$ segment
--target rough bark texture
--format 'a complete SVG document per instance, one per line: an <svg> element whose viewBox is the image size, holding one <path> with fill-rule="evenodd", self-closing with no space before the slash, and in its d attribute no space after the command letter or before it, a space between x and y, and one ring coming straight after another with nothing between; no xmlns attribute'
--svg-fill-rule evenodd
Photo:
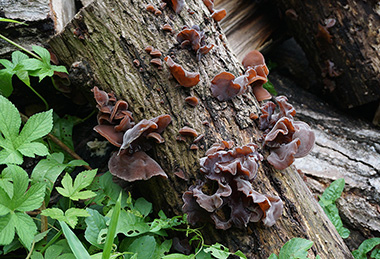
<svg viewBox="0 0 380 259"><path fill-rule="evenodd" d="M209 87L211 79L219 72L227 70L237 75L242 71L241 66L236 59L218 25L211 19L208 11L201 1L186 1L187 5L179 15L166 7L158 17L146 11L145 6L150 2L158 8L160 1L116 1L96 1L80 11L61 34L52 39L50 45L63 63L74 68L81 69L95 79L95 83L106 91L114 91L117 96L127 101L136 121L166 113L171 115L173 122L164 132L165 143L157 146L151 154L162 167L168 175L170 179L154 179L140 184L141 190L155 206L169 214L181 214L182 194L199 176L199 158L204 155L204 150L219 140L233 140L238 145L256 142L260 135L254 122L249 119L250 112L257 113L257 101L249 94L245 97L238 97L229 102L221 103L211 96ZM252 224L246 229L233 229L226 231L215 230L210 224L203 230L208 242L220 242L229 246L233 250L241 249L249 258L266 258L273 252L277 253L282 245L292 237L302 237L315 241L310 255L312 259L317 253L323 258L352 258L349 251L297 172L291 168L279 173L263 161L254 184L258 191L280 195L284 202L284 214L273 227L269 228L260 223ZM177 31L184 25L199 24L206 33L206 42L215 44L214 49L197 62L193 53L179 47L174 35L162 31L161 26L168 22ZM170 55L187 70L199 72L201 76L201 83L190 89L179 88L165 65L162 71L150 64L151 57L143 50L149 44L163 52L163 56ZM199 134L203 133L206 137L199 143L205 147L197 151L191 151L189 147L192 141L178 142L176 138L179 129L186 125L193 127ZM197 96L201 101L194 109L185 104L184 99L191 94ZM183 170L190 181L185 181L172 174L179 169ZM135 59L140 60L141 70L132 64ZM86 91L92 86L92 82L85 82ZM74 30L79 31L83 37L73 34ZM210 123L207 127L201 123L206 120ZM188 8L195 12L191 15L187 12Z"/></svg>
<svg viewBox="0 0 380 259"><path fill-rule="evenodd" d="M322 92L342 108L351 108L378 101L380 97L380 38L378 29L380 25L380 9L377 1L354 1L350 0L329 2L312 0L308 1L294 0L289 1L277 0L278 5L292 33L305 52L312 67L316 72L319 81L318 90ZM329 23L328 19L334 19L336 24L329 28L323 29L322 27ZM337 74L329 73L329 62L331 62Z"/></svg>

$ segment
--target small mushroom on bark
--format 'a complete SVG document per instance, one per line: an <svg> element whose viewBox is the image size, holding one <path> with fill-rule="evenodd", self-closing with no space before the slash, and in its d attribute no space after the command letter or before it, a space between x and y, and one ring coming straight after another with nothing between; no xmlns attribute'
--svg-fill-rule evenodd
<svg viewBox="0 0 380 259"><path fill-rule="evenodd" d="M199 73L186 71L182 66L176 63L168 56L164 58L166 62L169 67L170 72L180 85L186 87L192 87L198 84L200 80L200 76Z"/></svg>

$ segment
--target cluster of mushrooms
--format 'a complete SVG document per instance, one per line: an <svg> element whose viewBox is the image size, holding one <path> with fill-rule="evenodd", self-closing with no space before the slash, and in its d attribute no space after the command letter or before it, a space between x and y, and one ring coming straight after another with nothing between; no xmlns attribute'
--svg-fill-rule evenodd
<svg viewBox="0 0 380 259"><path fill-rule="evenodd" d="M283 205L282 201L279 197L260 193L253 188L253 183L259 167L259 162L265 158L258 151L258 146L252 143L235 147L233 141L222 141L212 145L200 160L200 165L204 178L200 179L183 194L183 211L188 214L188 222L195 225L200 222L213 222L218 229L227 229L233 226L244 228L250 222L257 222L261 220L266 226L272 226L282 213ZM212 96L222 102L251 91L258 101L273 99L263 104L261 108L261 114L258 121L259 127L263 132L263 147L268 147L270 154L266 157L267 161L277 169L281 170L291 165L295 158L302 157L308 154L314 145L315 137L313 131L306 123L294 120L295 110L284 95L274 98L262 87L267 81L268 70L263 55L255 50L248 53L242 62L245 70L244 74L237 77L228 72L221 72L212 79L210 89ZM119 148L119 152L114 152L110 159L108 164L111 174L126 181L146 180L154 176L168 177L160 166L146 152L156 143L163 143L165 139L160 135L170 123L171 119L170 115L165 114L148 120L144 119L137 123L133 119L132 113L128 109L128 105L125 101L117 100L114 94L105 92L96 87L92 89L99 110L98 125L93 129L103 136L112 144ZM214 44L206 44L205 35L198 26L189 27L185 25L177 35L177 40L181 47L194 52L198 60L213 48ZM193 87L201 81L199 73L187 71L180 65L174 62L170 56L166 56L165 60L169 70L176 81L183 87ZM213 0L203 0L207 7L217 20L225 16L225 11L214 10ZM184 2L179 0L165 1L178 13L182 10ZM196 106L200 100L192 96L185 99L190 106ZM153 58L156 51L152 46L148 52ZM156 14L157 10L151 7L146 10ZM193 129L192 136L198 135ZM168 26L165 30L172 31Z"/></svg>

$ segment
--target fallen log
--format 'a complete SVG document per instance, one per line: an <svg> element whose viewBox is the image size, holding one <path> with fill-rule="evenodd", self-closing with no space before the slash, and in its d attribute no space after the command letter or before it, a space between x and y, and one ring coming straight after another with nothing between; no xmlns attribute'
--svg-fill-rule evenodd
<svg viewBox="0 0 380 259"><path fill-rule="evenodd" d="M165 143L155 146L150 154L168 175L168 179L152 178L146 182L140 182L136 185L148 200L152 202L157 210L162 209L169 215L182 214L182 194L202 175L199 171L199 160L213 143L223 140L233 140L238 147L253 142L260 145L259 140L262 136L255 122L249 118L249 113L259 114L258 103L250 93L235 98L227 102L220 102L210 94L210 81L218 73L227 70L237 76L243 71L219 26L210 17L210 13L201 1L188 1L182 11L178 14L168 7L160 9L160 1L116 1L95 1L82 9L66 27L64 31L53 38L50 42L51 47L61 62L77 72L83 71L88 80L82 89L88 92L95 84L105 90L114 92L118 98L126 100L135 120L150 119L162 114L169 114L173 121L163 133ZM207 242L219 242L226 245L233 251L240 250L250 258L266 258L273 252L278 253L282 245L292 237L302 237L312 240L315 244L310 252L311 259L318 254L323 258L352 258L352 255L314 198L297 172L292 167L280 172L266 162L261 162L257 173L257 177L254 181L254 189L260 192L280 196L284 204L283 215L273 227L267 227L260 223L251 223L244 229L232 228L224 231L215 229L214 225L208 223L203 230ZM166 64L161 68L152 64L150 55L143 49L151 45L165 56L171 56L187 70L200 73L201 81L195 87L189 88L178 87L176 81L171 77ZM175 36L184 25L199 25L206 35L206 42L216 46L199 60L194 53L180 47ZM185 126L190 126L200 134L204 134L197 151L191 150L192 139L187 139L183 142L176 139L179 129ZM186 104L185 99L190 95L197 96L200 102L195 108ZM160 11L153 14L147 10L148 3ZM171 33L161 28L168 23L176 33ZM173 172L184 171L185 179L177 177Z"/></svg>

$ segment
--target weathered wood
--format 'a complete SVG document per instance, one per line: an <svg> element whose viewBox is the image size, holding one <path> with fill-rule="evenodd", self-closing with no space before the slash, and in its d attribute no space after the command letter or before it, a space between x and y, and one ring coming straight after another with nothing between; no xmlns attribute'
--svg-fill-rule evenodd
<svg viewBox="0 0 380 259"><path fill-rule="evenodd" d="M154 148L152 155L168 175L168 179L152 179L147 182L139 183L141 193L144 193L157 209L162 209L170 215L181 213L182 194L199 176L199 158L204 155L204 150L219 140L233 140L238 146L256 141L261 136L254 122L249 119L250 112L257 113L257 102L251 94L221 103L210 95L210 80L218 73L226 69L237 76L242 70L219 27L209 16L209 12L200 0L188 1L183 11L178 15L168 8L163 9L162 15L156 16L146 11L145 6L150 3L158 7L160 1L119 1L95 1L80 11L63 32L51 40L50 45L63 63L69 66L75 62L76 68L81 67L93 76L96 84L105 90L115 92L117 96L127 101L136 121L166 113L171 115L173 121L163 134L166 142ZM260 223L252 224L246 229L215 230L210 224L203 230L208 242L218 241L229 246L233 250L241 249L249 258L266 258L273 252L277 253L282 245L292 237L302 237L312 240L315 244L310 254L312 259L317 253L323 258L352 258L351 254L296 171L291 168L279 173L263 161L254 184L258 191L279 195L284 202L283 217L271 228L266 227ZM216 44L212 51L197 62L194 54L180 47L173 35L161 30L161 26L168 22L177 31L184 25L199 24L206 33L206 42ZM178 86L165 65L162 71L150 64L151 57L143 50L149 44L162 51L163 56L170 55L187 70L199 72L201 76L201 82L190 90ZM188 125L206 135L201 143L205 148L194 152L189 149L192 139L184 143L176 140L179 128ZM194 108L186 105L184 99L191 94L200 98L200 104ZM182 169L190 180L186 181L176 177L173 172ZM136 68L133 63L135 59L139 60L141 68ZM92 84L87 84L85 90L89 90ZM201 124L205 120L209 122L208 126ZM195 13L187 12L188 7ZM77 31L75 36L72 31Z"/></svg>
<svg viewBox="0 0 380 259"><path fill-rule="evenodd" d="M318 90L335 103L342 108L352 108L380 100L380 41L378 29L380 25L380 13L377 1L336 1L327 3L323 1L308 1L296 0L288 1L278 0L277 2L289 29L304 50L312 67L316 72L319 81ZM327 24L335 21L335 25L328 28Z"/></svg>
<svg viewBox="0 0 380 259"><path fill-rule="evenodd" d="M215 9L224 9L228 12L226 16L220 23L223 31L226 35L232 49L240 61L242 60L247 53L253 49L256 49L264 52L284 37L280 36L285 34L278 13L274 10L272 5L268 4L259 4L251 0L215 0Z"/></svg>

